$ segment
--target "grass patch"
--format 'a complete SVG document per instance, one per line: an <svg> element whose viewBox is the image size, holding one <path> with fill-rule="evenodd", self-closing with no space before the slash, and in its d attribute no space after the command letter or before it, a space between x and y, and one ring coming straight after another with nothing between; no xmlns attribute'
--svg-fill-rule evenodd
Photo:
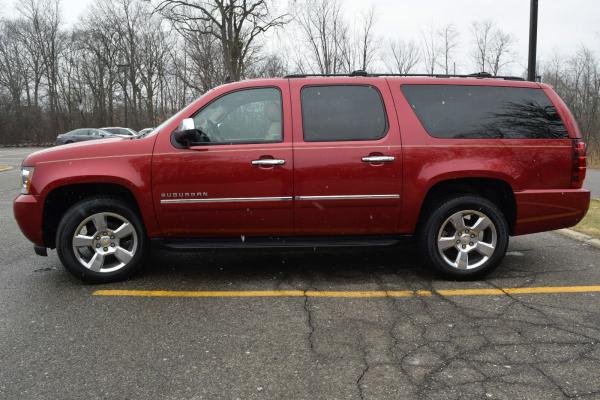
<svg viewBox="0 0 600 400"><path fill-rule="evenodd" d="M600 200L596 199L591 199L589 210L583 220L577 225L571 229L575 230L582 233L598 238L600 238Z"/></svg>

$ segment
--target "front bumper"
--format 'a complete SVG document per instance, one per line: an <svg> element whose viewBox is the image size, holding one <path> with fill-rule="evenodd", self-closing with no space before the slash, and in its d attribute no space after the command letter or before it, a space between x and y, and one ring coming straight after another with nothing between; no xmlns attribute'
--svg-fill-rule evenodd
<svg viewBox="0 0 600 400"><path fill-rule="evenodd" d="M43 236L43 204L37 196L20 194L14 201L13 206L13 210L16 221L24 235L37 246L45 246Z"/></svg>
<svg viewBox="0 0 600 400"><path fill-rule="evenodd" d="M590 201L590 191L585 189L566 189L561 190L528 190L514 193L517 210L517 215L513 235L519 235L547 231L570 227L576 225L585 215L588 209Z"/></svg>

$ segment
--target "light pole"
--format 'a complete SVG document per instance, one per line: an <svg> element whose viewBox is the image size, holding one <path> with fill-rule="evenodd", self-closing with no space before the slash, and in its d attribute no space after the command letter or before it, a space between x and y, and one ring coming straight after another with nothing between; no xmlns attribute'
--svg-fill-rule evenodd
<svg viewBox="0 0 600 400"><path fill-rule="evenodd" d="M527 80L532 81L536 81L536 61L537 39L538 8L538 0L531 0L530 7L530 15L529 38L528 70Z"/></svg>

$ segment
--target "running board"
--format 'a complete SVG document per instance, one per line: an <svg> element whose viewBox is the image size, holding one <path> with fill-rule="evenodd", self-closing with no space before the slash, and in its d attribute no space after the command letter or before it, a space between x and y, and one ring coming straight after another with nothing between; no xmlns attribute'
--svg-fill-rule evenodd
<svg viewBox="0 0 600 400"><path fill-rule="evenodd" d="M155 246L171 250L199 250L222 249L250 249L273 248L295 248L338 247L392 246L399 244L404 237L402 236L363 236L359 237L353 236L348 237L247 237L203 239L171 238L159 238L151 240Z"/></svg>

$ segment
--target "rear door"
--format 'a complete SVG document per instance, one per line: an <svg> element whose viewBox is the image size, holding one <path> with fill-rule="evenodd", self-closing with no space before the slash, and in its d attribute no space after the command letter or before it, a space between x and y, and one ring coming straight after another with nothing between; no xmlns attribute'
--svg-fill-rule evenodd
<svg viewBox="0 0 600 400"><path fill-rule="evenodd" d="M350 84L347 80L289 80L292 95L294 132L294 212L295 232L299 235L357 235L390 234L397 232L400 209L400 196L402 184L402 159L400 135L392 100L387 82L380 78L358 78Z"/></svg>

